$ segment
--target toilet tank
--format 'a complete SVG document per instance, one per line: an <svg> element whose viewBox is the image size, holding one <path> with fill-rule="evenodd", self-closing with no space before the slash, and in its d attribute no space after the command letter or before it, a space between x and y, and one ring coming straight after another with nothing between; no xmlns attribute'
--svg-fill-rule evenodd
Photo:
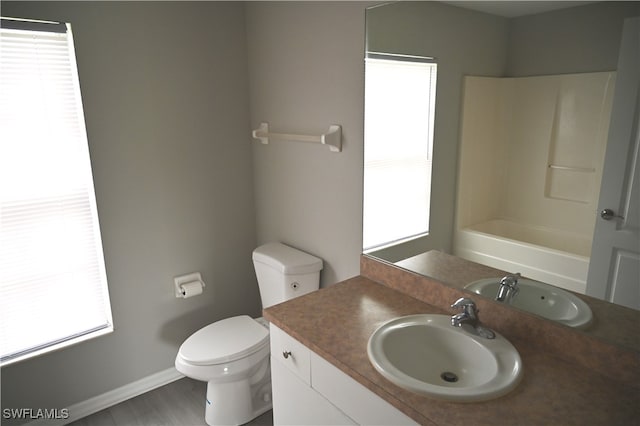
<svg viewBox="0 0 640 426"><path fill-rule="evenodd" d="M265 308L308 293L318 289L320 272L323 266L323 260L304 252L280 243L269 243L256 248L253 252L253 261L258 283L263 308Z"/></svg>

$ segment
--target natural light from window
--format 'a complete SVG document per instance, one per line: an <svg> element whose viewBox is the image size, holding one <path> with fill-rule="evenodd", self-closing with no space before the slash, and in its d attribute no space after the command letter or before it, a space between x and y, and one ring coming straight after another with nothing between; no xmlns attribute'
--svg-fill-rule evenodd
<svg viewBox="0 0 640 426"><path fill-rule="evenodd" d="M423 58L369 53L366 60L365 111L364 195L363 204L363 249L369 250L428 234L429 228L432 161L437 64L430 58Z"/></svg>
<svg viewBox="0 0 640 426"><path fill-rule="evenodd" d="M100 231L71 29L68 24L19 21L3 18L0 36L0 291L0 354L4 365L113 331Z"/></svg>

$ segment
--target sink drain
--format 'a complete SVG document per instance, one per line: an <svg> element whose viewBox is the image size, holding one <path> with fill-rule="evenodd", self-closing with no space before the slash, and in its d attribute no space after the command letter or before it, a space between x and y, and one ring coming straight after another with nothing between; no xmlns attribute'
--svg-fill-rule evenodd
<svg viewBox="0 0 640 426"><path fill-rule="evenodd" d="M459 380L458 376L454 373L450 372L442 372L440 376L443 380L450 383L454 383L458 381Z"/></svg>

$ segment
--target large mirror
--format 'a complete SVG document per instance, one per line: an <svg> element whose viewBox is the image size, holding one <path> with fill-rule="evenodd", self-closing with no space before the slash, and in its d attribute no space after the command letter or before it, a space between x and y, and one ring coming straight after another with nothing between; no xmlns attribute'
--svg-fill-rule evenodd
<svg viewBox="0 0 640 426"><path fill-rule="evenodd" d="M620 44L625 18L640 16L640 5L636 2L408 2L381 3L366 11L367 52L434 59L437 64L437 89L434 133L429 234L364 252L368 255L409 269L412 263L406 259L436 249L502 270L516 272L569 290L616 302L614 298L587 287L589 265L598 252L590 253L594 229L597 225L599 192L610 116L607 112L612 108ZM566 249L565 258L557 256L562 251L552 245L537 264L530 264L532 253L524 253L520 259L491 264L498 251L513 251L510 247L489 248L479 255L473 250L465 251L469 236L462 232L480 224L477 235L517 231L491 228L509 227L487 216L487 211L499 209L512 212L510 201L525 208L550 202L546 212L552 214L556 229L541 225L557 238L559 229L570 230L572 235L578 234L579 249ZM521 117L535 115L535 108L550 114L547 140L555 139L546 145L541 174L542 201L509 198L505 201L504 194L528 191L509 189L516 180L526 180L526 174L515 179L509 167L522 172L537 154L528 150L524 158L514 159L513 151L499 152L496 144L466 149L464 139L470 135L476 140L483 131L485 140L514 139L512 132L527 126L522 124ZM594 130L583 131L590 137L599 132L604 143L596 142L577 151L592 153L590 157L571 163L576 156L566 155L567 148L561 144L567 126L559 123L559 115L566 114L568 102L580 105L590 104L574 89L579 86L597 86L599 119L587 118L588 124L599 123ZM508 131L502 127L489 133L483 130L487 122L496 120L496 110L508 113ZM622 258L631 266L626 272L640 281L637 258ZM626 315L626 307L616 311L612 305L600 322ZM571 264L570 269L577 270L574 277L562 270L552 271L551 264ZM532 100L521 101L525 109L519 112L503 99L521 100L530 95ZM638 245L638 219L627 220L629 226L636 227L634 247ZM575 177L588 181L587 189L576 189ZM464 122L465 110L473 112L476 123ZM629 311L633 321L637 324L639 311ZM569 205L563 218L557 205ZM506 96L504 85L517 87ZM480 79L479 86L469 79L469 75ZM637 298L640 291L636 286L631 295ZM502 199L491 193L491 189L501 192ZM578 81L565 79L571 75L578 75ZM524 141L527 147L535 146L535 141ZM566 244L568 237L564 234L559 240ZM609 192L621 192L621 188L612 188ZM484 89L498 85L490 93ZM480 116L489 110L494 115ZM365 153L367 149L367 135L365 130ZM506 241L515 239L510 233ZM629 213L639 215L632 208Z"/></svg>

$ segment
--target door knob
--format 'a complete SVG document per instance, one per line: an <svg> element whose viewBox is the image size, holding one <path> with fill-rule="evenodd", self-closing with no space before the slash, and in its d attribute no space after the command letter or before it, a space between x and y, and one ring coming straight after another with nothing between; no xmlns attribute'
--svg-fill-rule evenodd
<svg viewBox="0 0 640 426"><path fill-rule="evenodd" d="M624 217L615 214L613 210L606 208L600 212L600 217L605 220L609 220L616 219L624 220Z"/></svg>

